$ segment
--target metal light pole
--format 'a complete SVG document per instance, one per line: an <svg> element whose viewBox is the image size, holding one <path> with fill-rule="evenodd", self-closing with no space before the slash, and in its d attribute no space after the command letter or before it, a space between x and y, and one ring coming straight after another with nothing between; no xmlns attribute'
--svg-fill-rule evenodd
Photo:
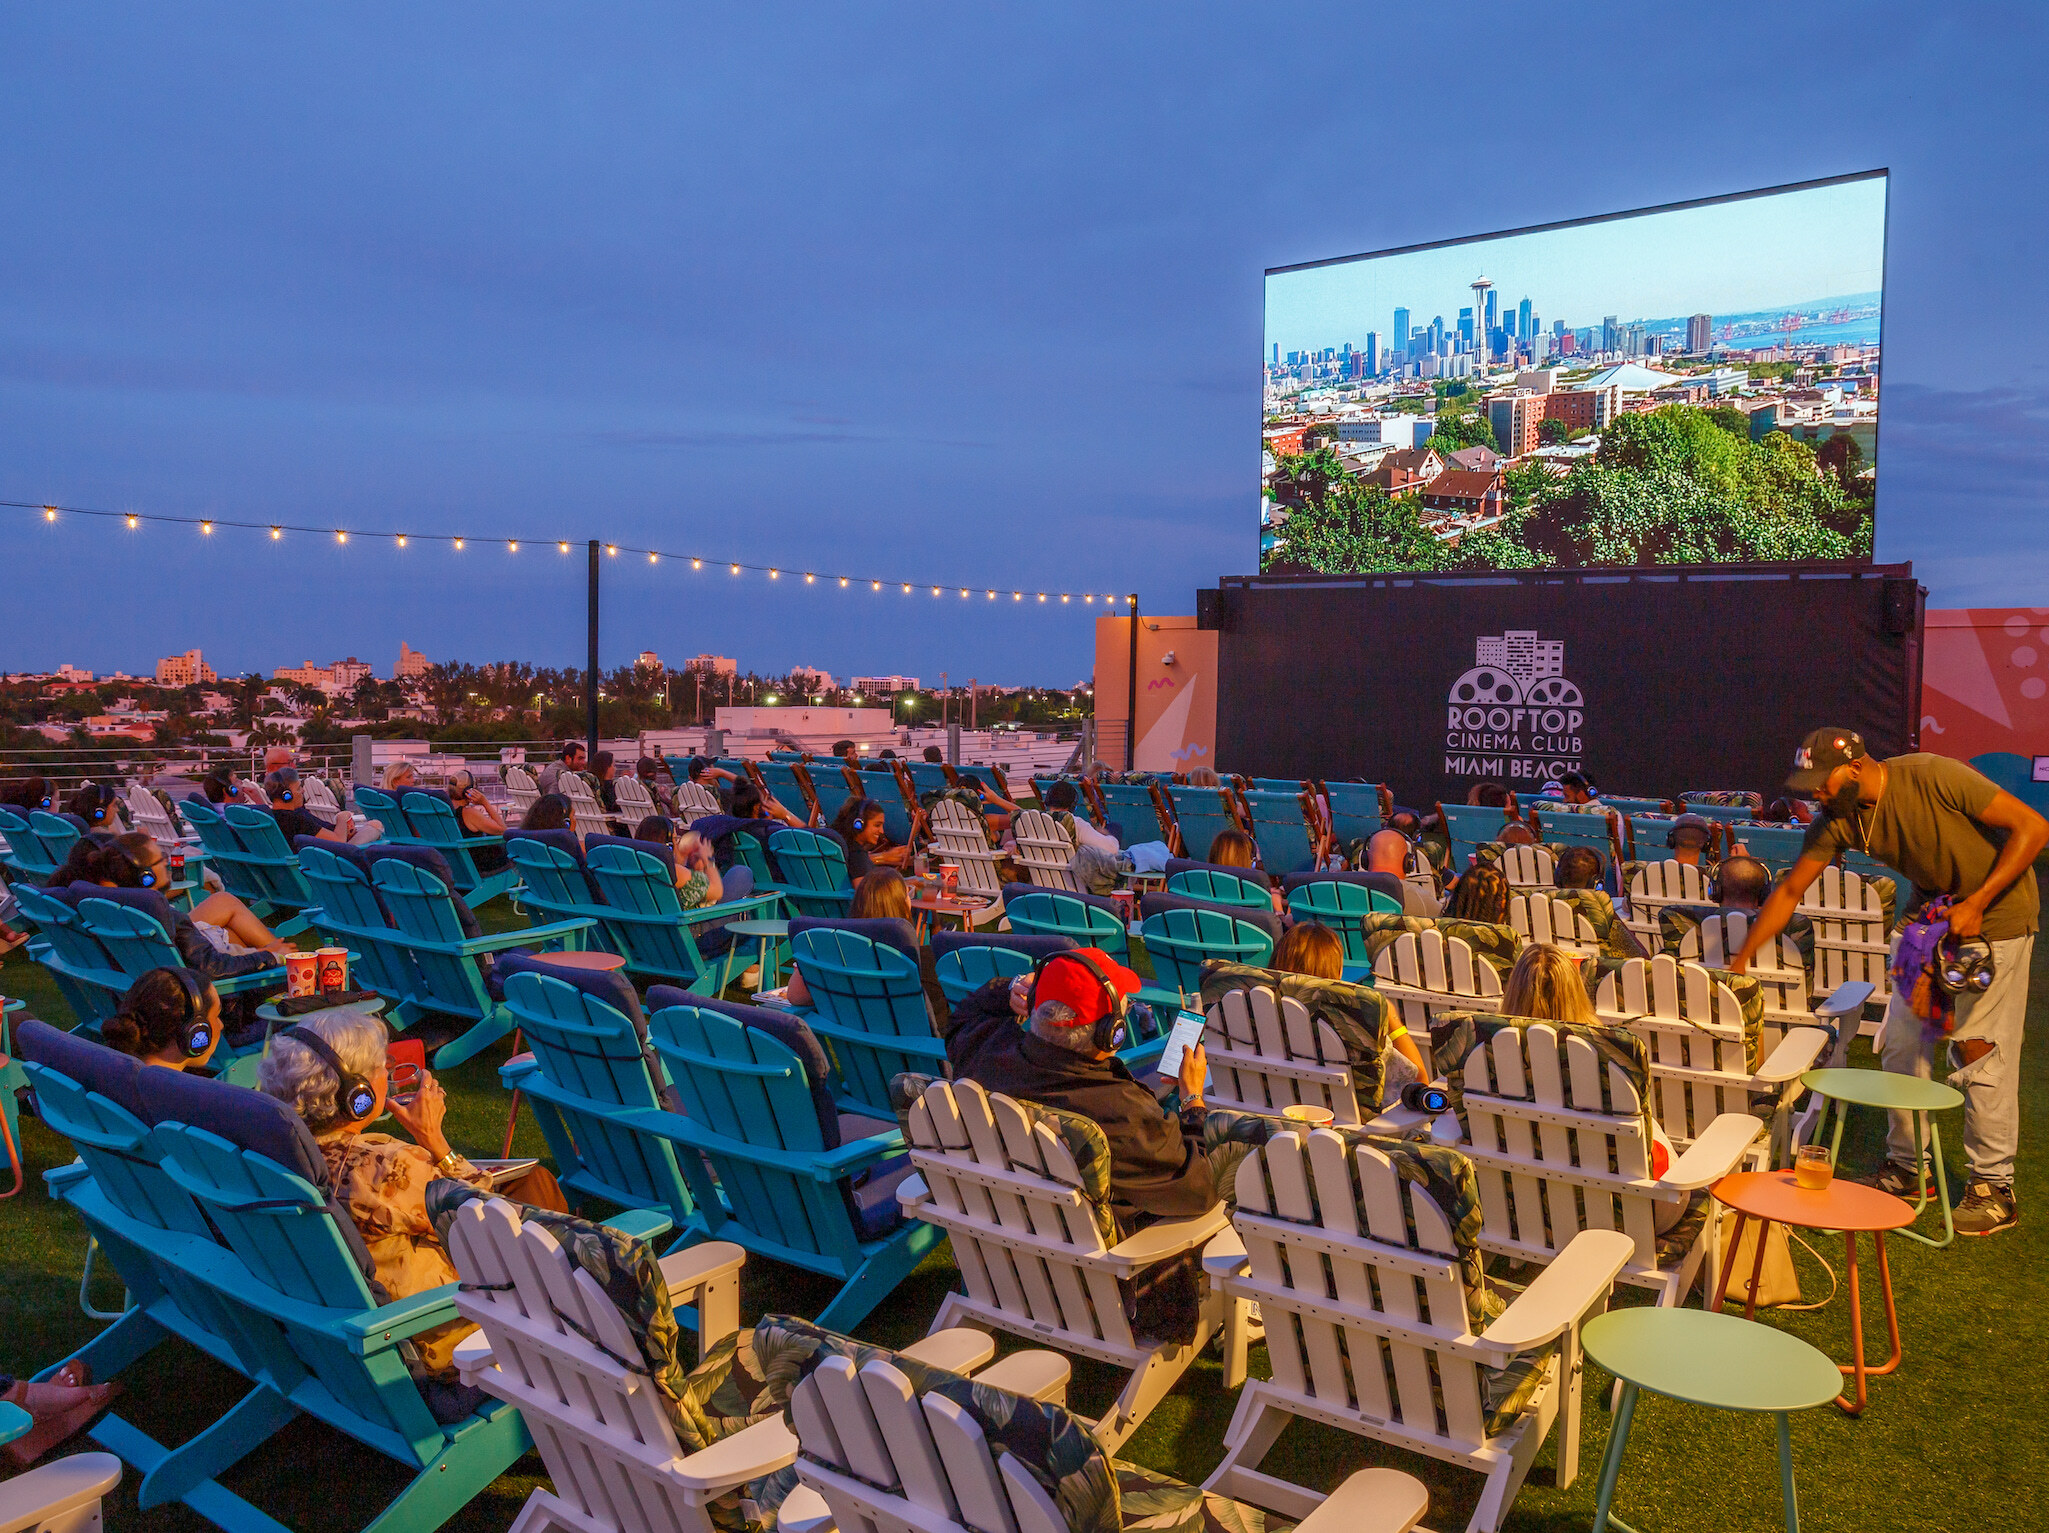
<svg viewBox="0 0 2049 1533"><path fill-rule="evenodd" d="M594 771L598 744L599 719L598 706L600 546L598 540L591 539L588 546L587 657L585 689L587 752Z"/></svg>
<svg viewBox="0 0 2049 1533"><path fill-rule="evenodd" d="M1136 771L1135 759L1137 702L1136 681L1138 670L1138 641L1139 615L1138 594L1134 592L1128 595L1130 631L1127 692L1127 726L1126 771Z"/></svg>

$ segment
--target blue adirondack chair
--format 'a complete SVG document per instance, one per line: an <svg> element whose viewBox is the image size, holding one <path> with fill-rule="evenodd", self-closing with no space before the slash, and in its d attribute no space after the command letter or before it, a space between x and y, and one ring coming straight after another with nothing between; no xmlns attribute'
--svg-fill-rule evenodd
<svg viewBox="0 0 2049 1533"><path fill-rule="evenodd" d="M1681 812L1689 812L1723 824L1733 824L1747 821L1758 811L1747 805L1726 805L1697 800L1681 794Z"/></svg>
<svg viewBox="0 0 2049 1533"><path fill-rule="evenodd" d="M417 790L405 793L400 803L407 823L420 843L440 851L454 876L455 888L474 909L511 890L519 876L508 867L487 875L478 870L473 853L483 848L503 848L503 838L495 835L472 836L464 829L451 803L442 795Z"/></svg>
<svg viewBox="0 0 2049 1533"><path fill-rule="evenodd" d="M1029 935L1067 937L1080 946L1097 947L1124 962L1129 959L1129 931L1118 903L1100 896L1038 888L1029 884L1011 884L1004 887L1004 915L1012 930Z"/></svg>
<svg viewBox="0 0 2049 1533"><path fill-rule="evenodd" d="M80 1026L96 1032L101 1022L114 1013L130 982L101 944L86 928L72 904L55 892L23 885L13 890L23 915L37 926L37 933L28 946L29 955L49 972Z"/></svg>
<svg viewBox="0 0 2049 1533"><path fill-rule="evenodd" d="M5 866L11 878L24 883L39 883L47 880L54 872L57 864L48 861L40 840L35 834L27 816L12 806L0 805L0 834L6 837L8 848L5 858Z"/></svg>
<svg viewBox="0 0 2049 1533"><path fill-rule="evenodd" d="M273 930L280 936L293 936L307 927L302 913L314 900L294 851L271 812L248 805L227 805L223 815L243 851L244 865L258 882Z"/></svg>
<svg viewBox="0 0 2049 1533"><path fill-rule="evenodd" d="M171 936L175 918L165 897L151 889L90 889L76 885L78 918L85 931L97 940L129 982L158 967L182 968L185 964ZM285 972L280 963L242 975L214 978L211 983L222 996L279 992L285 987Z"/></svg>
<svg viewBox="0 0 2049 1533"><path fill-rule="evenodd" d="M836 1060L839 1089L848 1101L885 1118L894 1117L888 1087L893 1076L909 1071L943 1076L944 1046L935 1033L919 969L916 942L907 923L893 920L831 920L799 916L791 921L792 960L811 994L812 1007L796 1012L826 1044Z"/></svg>
<svg viewBox="0 0 2049 1533"><path fill-rule="evenodd" d="M1666 842L1672 831L1677 817L1667 813L1639 813L1629 815L1626 822L1629 830L1629 856L1636 861L1657 861L1667 859L1672 853Z"/></svg>
<svg viewBox="0 0 2049 1533"><path fill-rule="evenodd" d="M1355 841L1366 839L1384 827L1384 789L1379 784L1325 779L1315 785L1328 807L1333 838L1340 848L1347 848Z"/></svg>
<svg viewBox="0 0 2049 1533"><path fill-rule="evenodd" d="M53 872L67 861L72 850L84 833L72 817L42 810L32 810L28 817L31 834L40 844L43 858L47 859Z"/></svg>
<svg viewBox="0 0 2049 1533"><path fill-rule="evenodd" d="M265 884L238 835L225 819L221 808L194 794L179 805L179 813L199 839L207 867L213 869L227 891L234 894L262 916L271 912Z"/></svg>
<svg viewBox="0 0 2049 1533"><path fill-rule="evenodd" d="M587 851L587 865L604 903L602 920L616 950L626 957L626 969L635 974L667 979L710 993L716 985L716 972L700 950L698 937L728 921L774 918L782 898L773 892L684 911L677 898L672 864L650 845L593 837Z"/></svg>
<svg viewBox="0 0 2049 1533"><path fill-rule="evenodd" d="M837 759L812 762L800 768L811 785L812 795L823 822L830 825L854 790L848 783L846 770ZM796 808L786 803L785 808Z"/></svg>
<svg viewBox="0 0 2049 1533"><path fill-rule="evenodd" d="M1169 859L1166 892L1213 903L1263 911L1273 910L1269 883L1264 875L1250 869L1230 869L1208 865L1191 866L1185 859Z"/></svg>
<svg viewBox="0 0 2049 1533"><path fill-rule="evenodd" d="M907 802L901 783L893 770L885 766L879 769L869 768L859 770L856 774L866 795L883 809L885 833L893 844L908 844L912 835L911 803Z"/></svg>
<svg viewBox="0 0 2049 1533"><path fill-rule="evenodd" d="M1029 972L1038 958L1074 948L1075 943L1067 937L1032 936L1020 933L971 933L955 931L935 931L929 937L937 982L949 1004L955 1004L994 978L1010 978Z"/></svg>
<svg viewBox="0 0 2049 1533"><path fill-rule="evenodd" d="M1734 841L1741 842L1749 855L1765 865L1775 878L1787 872L1797 860L1805 840L1807 828L1801 825L1785 825L1742 823L1732 827L1728 833Z"/></svg>
<svg viewBox="0 0 2049 1533"><path fill-rule="evenodd" d="M760 783L770 796L794 814L808 817L814 808L808 777L796 759L783 761L770 761L757 764Z"/></svg>
<svg viewBox="0 0 2049 1533"><path fill-rule="evenodd" d="M515 1023L503 1004L492 997L475 959L515 948L544 950L576 945L595 923L587 918L571 918L528 929L484 935L466 934L450 886L438 874L399 856L383 856L372 863L371 882L389 915L399 943L411 956L422 987L398 1007L392 1021L400 1028L427 1014L453 1016L471 1024L463 1034L435 1051L434 1068L447 1069L463 1062L511 1031Z"/></svg>
<svg viewBox="0 0 2049 1533"><path fill-rule="evenodd" d="M1279 793L1293 796L1306 790L1308 786L1307 780L1253 777L1241 779L1246 791L1251 792Z"/></svg>
<svg viewBox="0 0 2049 1533"><path fill-rule="evenodd" d="M945 763L917 761L905 763L905 768L911 780L914 791L919 795L944 789L952 785Z"/></svg>
<svg viewBox="0 0 2049 1533"><path fill-rule="evenodd" d="M1225 789L1172 785L1165 789L1179 836L1183 855L1192 859L1206 859L1215 836L1223 830L1241 828Z"/></svg>
<svg viewBox="0 0 2049 1533"><path fill-rule="evenodd" d="M520 903L555 919L595 918L598 901L594 884L590 880L582 844L572 831L513 831L507 836L507 857L522 879L518 894Z"/></svg>
<svg viewBox="0 0 2049 1533"><path fill-rule="evenodd" d="M1363 918L1374 913L1402 914L1403 904L1382 890L1368 887L1360 874L1308 873L1283 881L1290 915L1297 922L1314 921L1327 927L1339 936L1344 946L1345 978L1357 980L1370 975L1372 966L1363 937Z"/></svg>
<svg viewBox="0 0 2049 1533"><path fill-rule="evenodd" d="M313 842L301 848L298 855L309 886L319 903L306 913L316 931L351 950L351 983L375 991L395 1008L425 987L411 954L390 924L390 917L371 882L368 857L359 852L344 853L332 844Z"/></svg>
<svg viewBox="0 0 2049 1533"><path fill-rule="evenodd" d="M762 843L753 835L744 831L734 831L733 836L735 862L748 868L754 877L757 891L779 888Z"/></svg>
<svg viewBox="0 0 2049 1533"><path fill-rule="evenodd" d="M715 1238L840 1281L841 1289L816 1318L825 1328L847 1330L868 1316L943 1237L938 1227L905 1218L895 1199L898 1186L912 1173L903 1139L891 1114L869 1118L845 1113L815 1088L825 1057L806 1025L758 1008L666 1004L648 1019L653 1043L681 1099L682 1115L660 1114L662 1132L687 1151L680 1161L698 1206L682 1243ZM650 1003L676 997L667 987L656 987Z"/></svg>
<svg viewBox="0 0 2049 1533"><path fill-rule="evenodd" d="M1156 984L1139 992L1146 1000L1178 1004L1182 996L1200 993L1202 963L1210 958L1263 967L1271 957L1280 928L1277 915L1196 905L1177 896L1153 894L1142 897L1140 935L1155 972Z"/></svg>
<svg viewBox="0 0 2049 1533"><path fill-rule="evenodd" d="M1250 832L1257 847L1261 866L1272 876L1317 868L1324 861L1323 833L1309 793L1298 788L1291 791L1252 790L1241 795Z"/></svg>
<svg viewBox="0 0 2049 1533"><path fill-rule="evenodd" d="M783 878L774 888L784 896L792 910L803 916L844 916L853 899L843 850L836 839L809 830L790 828L776 832L769 838L769 850Z"/></svg>
<svg viewBox="0 0 2049 1533"><path fill-rule="evenodd" d="M1576 810L1553 801L1538 800L1531 810L1533 832L1540 843L1567 846L1582 846L1600 853L1604 868L1611 867L1619 859L1613 820L1605 813Z"/></svg>
<svg viewBox="0 0 2049 1533"><path fill-rule="evenodd" d="M1097 783L1106 824L1098 827L1107 830L1110 823L1121 827L1123 842L1127 845L1159 840L1172 844L1171 826L1173 811L1164 807L1164 802L1150 783ZM1208 844L1206 840L1200 850L1206 852Z"/></svg>
<svg viewBox="0 0 2049 1533"><path fill-rule="evenodd" d="M1440 803L1437 807L1449 845L1452 872L1454 876L1464 871L1480 845L1498 842L1510 819L1505 808Z"/></svg>
<svg viewBox="0 0 2049 1533"><path fill-rule="evenodd" d="M383 790L365 785L357 785L352 792L355 811L360 816L378 821L384 828L378 842L390 846L425 844L412 825L400 801Z"/></svg>

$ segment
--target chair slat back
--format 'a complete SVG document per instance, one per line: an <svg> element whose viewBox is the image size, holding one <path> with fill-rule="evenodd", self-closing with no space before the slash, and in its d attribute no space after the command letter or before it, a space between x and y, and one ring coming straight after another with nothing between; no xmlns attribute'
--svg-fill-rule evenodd
<svg viewBox="0 0 2049 1533"><path fill-rule="evenodd" d="M1215 836L1226 829L1243 830L1238 814L1227 789L1173 785L1164 790L1185 857L1206 859Z"/></svg>
<svg viewBox="0 0 2049 1533"><path fill-rule="evenodd" d="M783 875L786 897L797 914L832 917L845 915L854 895L849 882L844 852L836 841L808 830L791 828L775 832L769 839L769 849Z"/></svg>
<svg viewBox="0 0 2049 1533"><path fill-rule="evenodd" d="M475 959L458 951L446 951L465 940L447 885L435 875L408 862L389 857L372 865L372 885L391 914L391 925L411 955L422 984L417 999L431 1009L473 1021L492 1016L497 1006L487 991Z"/></svg>
<svg viewBox="0 0 2049 1533"><path fill-rule="evenodd" d="M1237 875L1215 869L1183 869L1167 879L1164 892L1250 909L1269 911L1273 908L1269 888Z"/></svg>
<svg viewBox="0 0 2049 1533"><path fill-rule="evenodd" d="M1102 819L1097 822L1104 829L1104 821L1120 825L1126 846L1158 838L1173 843L1172 830L1174 811L1151 784L1102 782L1095 785L1102 808Z"/></svg>
<svg viewBox="0 0 2049 1533"><path fill-rule="evenodd" d="M1558 946L1578 957L1598 956L1601 950L1600 939L1591 922L1570 905L1535 889L1511 895L1508 904L1508 924L1527 941Z"/></svg>
<svg viewBox="0 0 2049 1533"><path fill-rule="evenodd" d="M423 987L410 951L403 945L365 871L345 858L318 845L309 845L299 851L299 861L317 903L312 921L316 928L357 953L351 977L390 1000L403 1000Z"/></svg>
<svg viewBox="0 0 2049 1533"><path fill-rule="evenodd" d="M1323 836L1319 814L1310 795L1298 787L1291 791L1251 790L1239 796L1246 815L1246 826L1258 849L1260 865L1273 876L1312 869L1320 866Z"/></svg>
<svg viewBox="0 0 2049 1533"><path fill-rule="evenodd" d="M1540 843L1565 847L1582 847L1595 851L1601 858L1604 871L1621 859L1615 819L1603 810L1581 809L1546 800L1532 807L1533 830Z"/></svg>
<svg viewBox="0 0 2049 1533"><path fill-rule="evenodd" d="M250 860L250 865L263 890L263 898L285 910L301 910L314 901L295 854L280 825L269 811L247 805L227 805L223 816Z"/></svg>
<svg viewBox="0 0 2049 1533"><path fill-rule="evenodd" d="M1553 856L1545 847L1533 845L1507 845L1502 850L1501 871L1512 890L1549 889L1555 887L1555 865Z"/></svg>
<svg viewBox="0 0 2049 1533"><path fill-rule="evenodd" d="M1885 925L1883 901L1858 873L1830 865L1810 885L1798 909L1810 918L1815 935L1815 990L1827 994L1845 982L1864 981L1874 984L1873 1001L1883 1001L1890 996L1890 941Z"/></svg>
<svg viewBox="0 0 2049 1533"><path fill-rule="evenodd" d="M959 868L960 887L966 892L988 898L1000 898L1004 884L1000 871L1001 853L989 845L985 818L977 811L953 799L937 799L928 813L936 857Z"/></svg>
<svg viewBox="0 0 2049 1533"><path fill-rule="evenodd" d="M517 827L540 796L538 786L533 776L524 767L509 765L502 770L505 789L505 818L508 826Z"/></svg>
<svg viewBox="0 0 2049 1533"><path fill-rule="evenodd" d="M557 778L557 790L566 796L571 806L572 825L579 837L607 834L612 830L611 822L590 782L580 773L564 771Z"/></svg>
<svg viewBox="0 0 2049 1533"><path fill-rule="evenodd" d="M357 812L365 817L377 820L383 827L382 840L390 844L410 844L418 839L399 798L387 790L368 784L357 784L352 793Z"/></svg>
<svg viewBox="0 0 2049 1533"><path fill-rule="evenodd" d="M576 859L563 848L520 836L515 832L507 837L507 857L520 871L526 900L550 914L590 914L595 904L590 885Z"/></svg>
<svg viewBox="0 0 2049 1533"><path fill-rule="evenodd" d="M1298 885L1288 896L1290 915L1297 921L1314 921L1334 931L1344 944L1346 964L1368 964L1372 960L1364 942L1363 919L1371 913L1401 914L1402 905L1383 892L1360 884L1331 880Z"/></svg>
<svg viewBox="0 0 2049 1533"><path fill-rule="evenodd" d="M1079 888L1070 867L1075 845L1058 821L1042 810L1027 809L1013 819L1012 832L1016 847L1016 861L1033 885L1052 889L1075 890Z"/></svg>
<svg viewBox="0 0 2049 1533"><path fill-rule="evenodd" d="M33 809L28 816L30 832L41 848L43 857L52 869L63 865L83 834L70 820L51 812Z"/></svg>
<svg viewBox="0 0 2049 1533"><path fill-rule="evenodd" d="M1269 986L1232 989L1207 1011L1203 1040L1211 1075L1211 1098L1218 1106L1277 1116L1291 1105L1305 1105L1329 1109L1338 1125L1356 1125L1361 1121L1355 1087L1343 1043L1328 1023L1312 1017L1298 999L1282 996Z"/></svg>
<svg viewBox="0 0 2049 1533"><path fill-rule="evenodd" d="M458 892L467 893L475 889L482 880L467 842L474 839L464 829L452 804L442 795L420 791L405 793L401 802L407 820L421 844L439 849L449 865Z"/></svg>
<svg viewBox="0 0 2049 1533"><path fill-rule="evenodd" d="M1440 803L1437 807L1449 842L1451 867L1454 873L1462 872L1479 846L1498 841L1511 819L1507 809L1484 806Z"/></svg>
<svg viewBox="0 0 2049 1533"><path fill-rule="evenodd" d="M1747 1058L1741 1005L1732 991L1698 964L1662 955L1629 961L1600 981L1595 1008L1603 1021L1625 1026L1645 1039L1652 1072L1651 1112L1676 1146L1686 1147L1722 1112L1749 1112L1750 1065ZM1782 1030L1774 1025L1760 1042L1761 1055L1781 1039Z"/></svg>
<svg viewBox="0 0 2049 1533"><path fill-rule="evenodd" d="M1263 967L1272 954L1274 944L1269 932L1222 911L1202 909L1170 909L1157 912L1142 923L1140 934L1161 985L1187 993L1200 992L1202 964L1212 959Z"/></svg>
<svg viewBox="0 0 2049 1533"><path fill-rule="evenodd" d="M806 777L795 762L771 760L756 764L756 771L761 785L771 796L793 813L808 817L812 809L812 799L806 783ZM720 812L715 808L703 812L714 813Z"/></svg>
<svg viewBox="0 0 2049 1533"><path fill-rule="evenodd" d="M1051 890L1041 890L1011 898L1004 911L1013 930L1035 935L1058 935L1070 937L1077 945L1098 947L1120 959L1129 953L1129 934L1126 926L1107 910Z"/></svg>
<svg viewBox="0 0 2049 1533"><path fill-rule="evenodd" d="M1743 822L1733 825L1729 832L1733 848L1740 845L1744 853L1764 864L1775 878L1787 872L1798 859L1805 841L1806 827L1799 825L1784 825Z"/></svg>
<svg viewBox="0 0 2049 1533"><path fill-rule="evenodd" d="M254 867L241 839L227 822L219 808L204 801L186 800L179 812L200 840L207 866L216 872L226 890L248 903L261 907L269 901L266 886Z"/></svg>
<svg viewBox="0 0 2049 1533"><path fill-rule="evenodd" d="M684 780L676 783L675 800L678 816L687 823L703 817L722 814L724 810L714 792L701 784ZM789 807L788 801L778 792L775 797ZM798 802L801 813L801 797Z"/></svg>
<svg viewBox="0 0 2049 1533"><path fill-rule="evenodd" d="M129 818L136 828L148 834L166 850L182 846L186 835L174 814L150 789L138 781L130 786L125 801Z"/></svg>
<svg viewBox="0 0 2049 1533"><path fill-rule="evenodd" d="M621 816L630 827L658 812L654 797L648 786L635 777L619 777L615 783L615 793Z"/></svg>
<svg viewBox="0 0 2049 1533"><path fill-rule="evenodd" d="M108 900L88 898L79 901L78 914L81 924L99 943L122 973L136 978L157 967L183 968L183 960L161 922L142 910Z"/></svg>
<svg viewBox="0 0 2049 1533"><path fill-rule="evenodd" d="M1486 1003L1499 1001L1502 994L1500 977L1491 964L1477 957L1464 937L1445 935L1433 928L1418 933L1405 931L1380 952L1374 963L1375 986L1399 1007L1405 1025L1420 1039L1428 1036L1430 1015L1449 1008L1492 1010Z"/></svg>
<svg viewBox="0 0 2049 1533"><path fill-rule="evenodd" d="M1331 834L1339 847L1347 847L1354 841L1368 838L1385 826L1386 790L1380 784L1323 779L1317 786L1328 808Z"/></svg>
<svg viewBox="0 0 2049 1533"><path fill-rule="evenodd" d="M938 956L934 965L937 981L948 1003L955 1004L993 979L1014 977L1031 971L1034 961L1030 954L994 945L957 948Z"/></svg>

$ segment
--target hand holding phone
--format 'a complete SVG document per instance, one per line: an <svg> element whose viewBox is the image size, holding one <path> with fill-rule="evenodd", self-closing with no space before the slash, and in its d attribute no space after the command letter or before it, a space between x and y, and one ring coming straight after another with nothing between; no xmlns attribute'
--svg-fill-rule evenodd
<svg viewBox="0 0 2049 1533"><path fill-rule="evenodd" d="M1200 1013L1183 1011L1169 1030L1167 1040L1157 1067L1162 1078L1177 1081L1181 1073L1182 1055L1192 1048L1200 1052L1205 1019Z"/></svg>

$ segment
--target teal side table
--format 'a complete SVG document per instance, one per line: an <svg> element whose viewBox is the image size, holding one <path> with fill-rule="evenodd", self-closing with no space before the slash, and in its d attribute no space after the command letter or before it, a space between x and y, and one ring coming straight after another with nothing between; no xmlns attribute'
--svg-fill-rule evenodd
<svg viewBox="0 0 2049 1533"><path fill-rule="evenodd" d="M1622 1381L1621 1396L1599 1478L1593 1533L1603 1533L1611 1526L1625 1533L1637 1531L1611 1514L1614 1490L1640 1390L1712 1409L1774 1415L1787 1533L1798 1533L1797 1501L1790 1447L1790 1412L1821 1406L1837 1397L1842 1375L1831 1359L1805 1342L1767 1326L1728 1315L1692 1310L1643 1307L1609 1311L1585 1323L1581 1339L1587 1357Z"/></svg>
<svg viewBox="0 0 2049 1533"><path fill-rule="evenodd" d="M1931 1200L1923 1169L1923 1128L1926 1132L1926 1159L1932 1160L1944 1233L1940 1239L1905 1228L1896 1233L1935 1248L1947 1247L1954 1239L1954 1224L1937 1123L1928 1114L1963 1105L1963 1093L1945 1084L1881 1070L1837 1068L1807 1071L1800 1080L1824 1099L1824 1110L1815 1123L1815 1138L1818 1142L1829 1102L1836 1107L1836 1124L1830 1144L1831 1165L1836 1160L1852 1104L1910 1113L1915 1146L1915 1168L1921 1179L1918 1198L1910 1204L1917 1218Z"/></svg>

